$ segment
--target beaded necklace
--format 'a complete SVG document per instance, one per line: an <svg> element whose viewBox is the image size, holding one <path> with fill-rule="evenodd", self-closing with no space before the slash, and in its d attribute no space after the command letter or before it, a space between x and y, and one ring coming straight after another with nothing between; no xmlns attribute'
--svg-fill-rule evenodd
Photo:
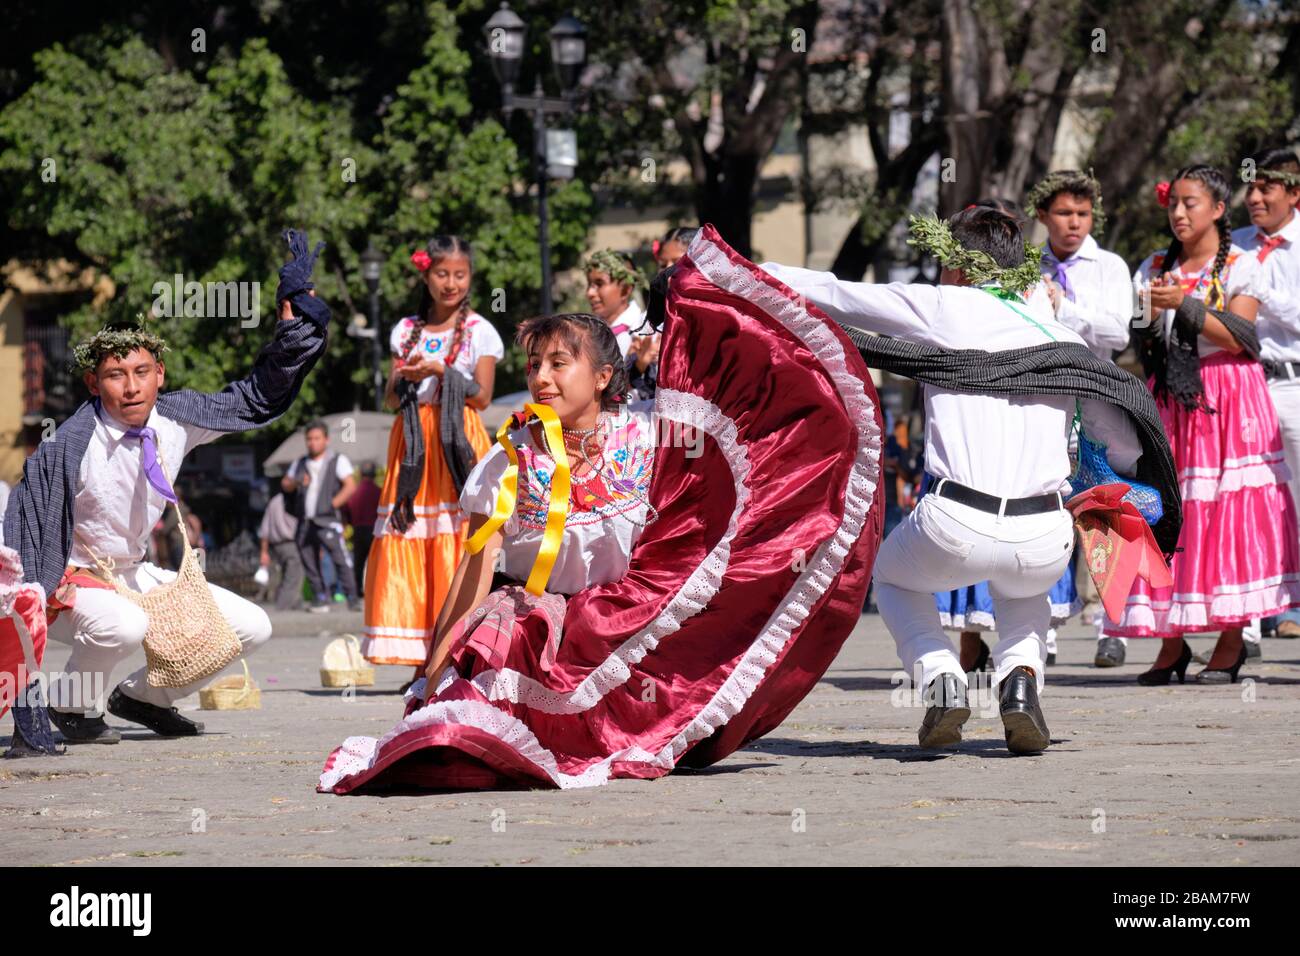
<svg viewBox="0 0 1300 956"><path fill-rule="evenodd" d="M583 460L588 466L588 473L579 479L570 469L570 487L582 487L593 497L605 504L614 505L618 503L585 486L604 476L603 472L607 464L604 449L610 435L610 420L605 412L600 412L595 427L584 429L563 428L565 438L574 437L579 439ZM658 520L659 512L649 501L648 496L631 489L628 495L637 503L646 506L647 520L638 521L625 512L621 513L634 525L644 528ZM591 459L590 442L591 437L596 437L600 455L599 465ZM566 453L570 451L567 440L565 444Z"/></svg>

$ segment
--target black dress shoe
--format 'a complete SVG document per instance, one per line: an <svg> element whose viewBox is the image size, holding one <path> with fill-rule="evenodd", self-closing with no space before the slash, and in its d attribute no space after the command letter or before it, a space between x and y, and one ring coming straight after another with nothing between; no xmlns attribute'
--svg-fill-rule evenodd
<svg viewBox="0 0 1300 956"><path fill-rule="evenodd" d="M932 680L926 689L923 699L928 705L922 724L918 731L919 745L924 748L935 748L961 743L961 727L970 716L965 687L952 673L944 673Z"/></svg>
<svg viewBox="0 0 1300 956"><path fill-rule="evenodd" d="M1049 652L1046 657L1046 664L1050 666L1056 664L1057 657L1056 652Z"/></svg>
<svg viewBox="0 0 1300 956"><path fill-rule="evenodd" d="M107 726L102 716L96 717L88 717L82 714L60 712L51 708L48 712L50 720L59 730L68 743L77 744L84 743L107 744L118 744L121 739L120 732Z"/></svg>
<svg viewBox="0 0 1300 956"><path fill-rule="evenodd" d="M1195 682L1204 684L1227 683L1237 683L1238 673L1248 656L1247 646L1244 642L1235 664L1226 669L1207 668L1196 674L1194 678Z"/></svg>
<svg viewBox="0 0 1300 956"><path fill-rule="evenodd" d="M1119 638L1109 637L1104 637L1099 640L1093 666L1101 668L1106 668L1122 666L1126 659L1126 646Z"/></svg>
<svg viewBox="0 0 1300 956"><path fill-rule="evenodd" d="M1039 702L1035 676L1027 667L1017 666L1002 680L1000 690L1000 707L1008 749L1017 754L1039 753L1050 745L1050 736Z"/></svg>
<svg viewBox="0 0 1300 956"><path fill-rule="evenodd" d="M122 719L142 725L164 737L196 736L203 733L203 723L194 722L183 716L174 708L164 708L133 699L124 694L119 685L110 696L107 706L109 712Z"/></svg>

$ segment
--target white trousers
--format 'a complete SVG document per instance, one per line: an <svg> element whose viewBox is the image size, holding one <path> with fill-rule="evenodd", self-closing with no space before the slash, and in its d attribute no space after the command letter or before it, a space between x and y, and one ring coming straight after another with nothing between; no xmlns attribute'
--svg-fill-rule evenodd
<svg viewBox="0 0 1300 956"><path fill-rule="evenodd" d="M1278 417L1282 436L1285 459L1292 473L1292 478L1288 486L1297 508L1300 508L1300 379L1278 379L1269 381L1268 386Z"/></svg>
<svg viewBox="0 0 1300 956"><path fill-rule="evenodd" d="M1047 593L1068 566L1074 543L1073 523L1068 512L1061 510L1036 515L1001 518L928 493L909 516L887 537L877 557L874 573L876 602L883 619L896 642L900 658L909 675L920 678L922 691L935 677L949 672L965 685L967 679L951 641L942 629L933 595L987 580L995 606L999 639L993 650L995 680L1000 683L1017 665L1033 668L1040 692L1044 684L1045 641L1052 613Z"/></svg>
<svg viewBox="0 0 1300 956"><path fill-rule="evenodd" d="M78 587L72 609L61 613L49 630L48 638L73 645L63 675L55 675L50 684L51 705L57 710L95 715L103 714L105 693L111 692L113 669L141 649L149 620L141 608L115 591ZM242 643L244 657L271 637L271 623L265 611L255 604L223 588L209 584L215 603ZM159 707L170 708L176 701L197 691L208 679L183 688L150 687L146 679L146 667L139 668L120 684L124 695ZM145 563L117 568L119 582L143 594L176 578L176 573ZM87 699L86 688L95 688L95 699Z"/></svg>

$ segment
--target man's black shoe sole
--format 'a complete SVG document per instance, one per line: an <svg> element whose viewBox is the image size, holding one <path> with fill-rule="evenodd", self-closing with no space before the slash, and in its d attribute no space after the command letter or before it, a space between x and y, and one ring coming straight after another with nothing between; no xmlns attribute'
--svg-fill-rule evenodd
<svg viewBox="0 0 1300 956"><path fill-rule="evenodd" d="M924 748L931 749L959 744L962 739L961 727L971 714L970 707L953 707L946 710L935 724L927 729L923 727L918 735L919 745Z"/></svg>
<svg viewBox="0 0 1300 956"><path fill-rule="evenodd" d="M1045 726L1041 725L1030 711L1016 709L1003 711L1002 716L1008 749L1017 754L1030 754L1043 752L1050 744L1050 736Z"/></svg>

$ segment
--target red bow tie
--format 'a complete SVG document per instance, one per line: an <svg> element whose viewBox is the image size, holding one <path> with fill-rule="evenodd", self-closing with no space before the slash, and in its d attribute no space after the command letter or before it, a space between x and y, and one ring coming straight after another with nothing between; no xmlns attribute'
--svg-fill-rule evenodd
<svg viewBox="0 0 1300 956"><path fill-rule="evenodd" d="M1260 243L1258 250L1258 261L1262 263L1266 260L1267 256L1283 242L1284 238L1280 235L1269 237L1261 232L1258 236Z"/></svg>

